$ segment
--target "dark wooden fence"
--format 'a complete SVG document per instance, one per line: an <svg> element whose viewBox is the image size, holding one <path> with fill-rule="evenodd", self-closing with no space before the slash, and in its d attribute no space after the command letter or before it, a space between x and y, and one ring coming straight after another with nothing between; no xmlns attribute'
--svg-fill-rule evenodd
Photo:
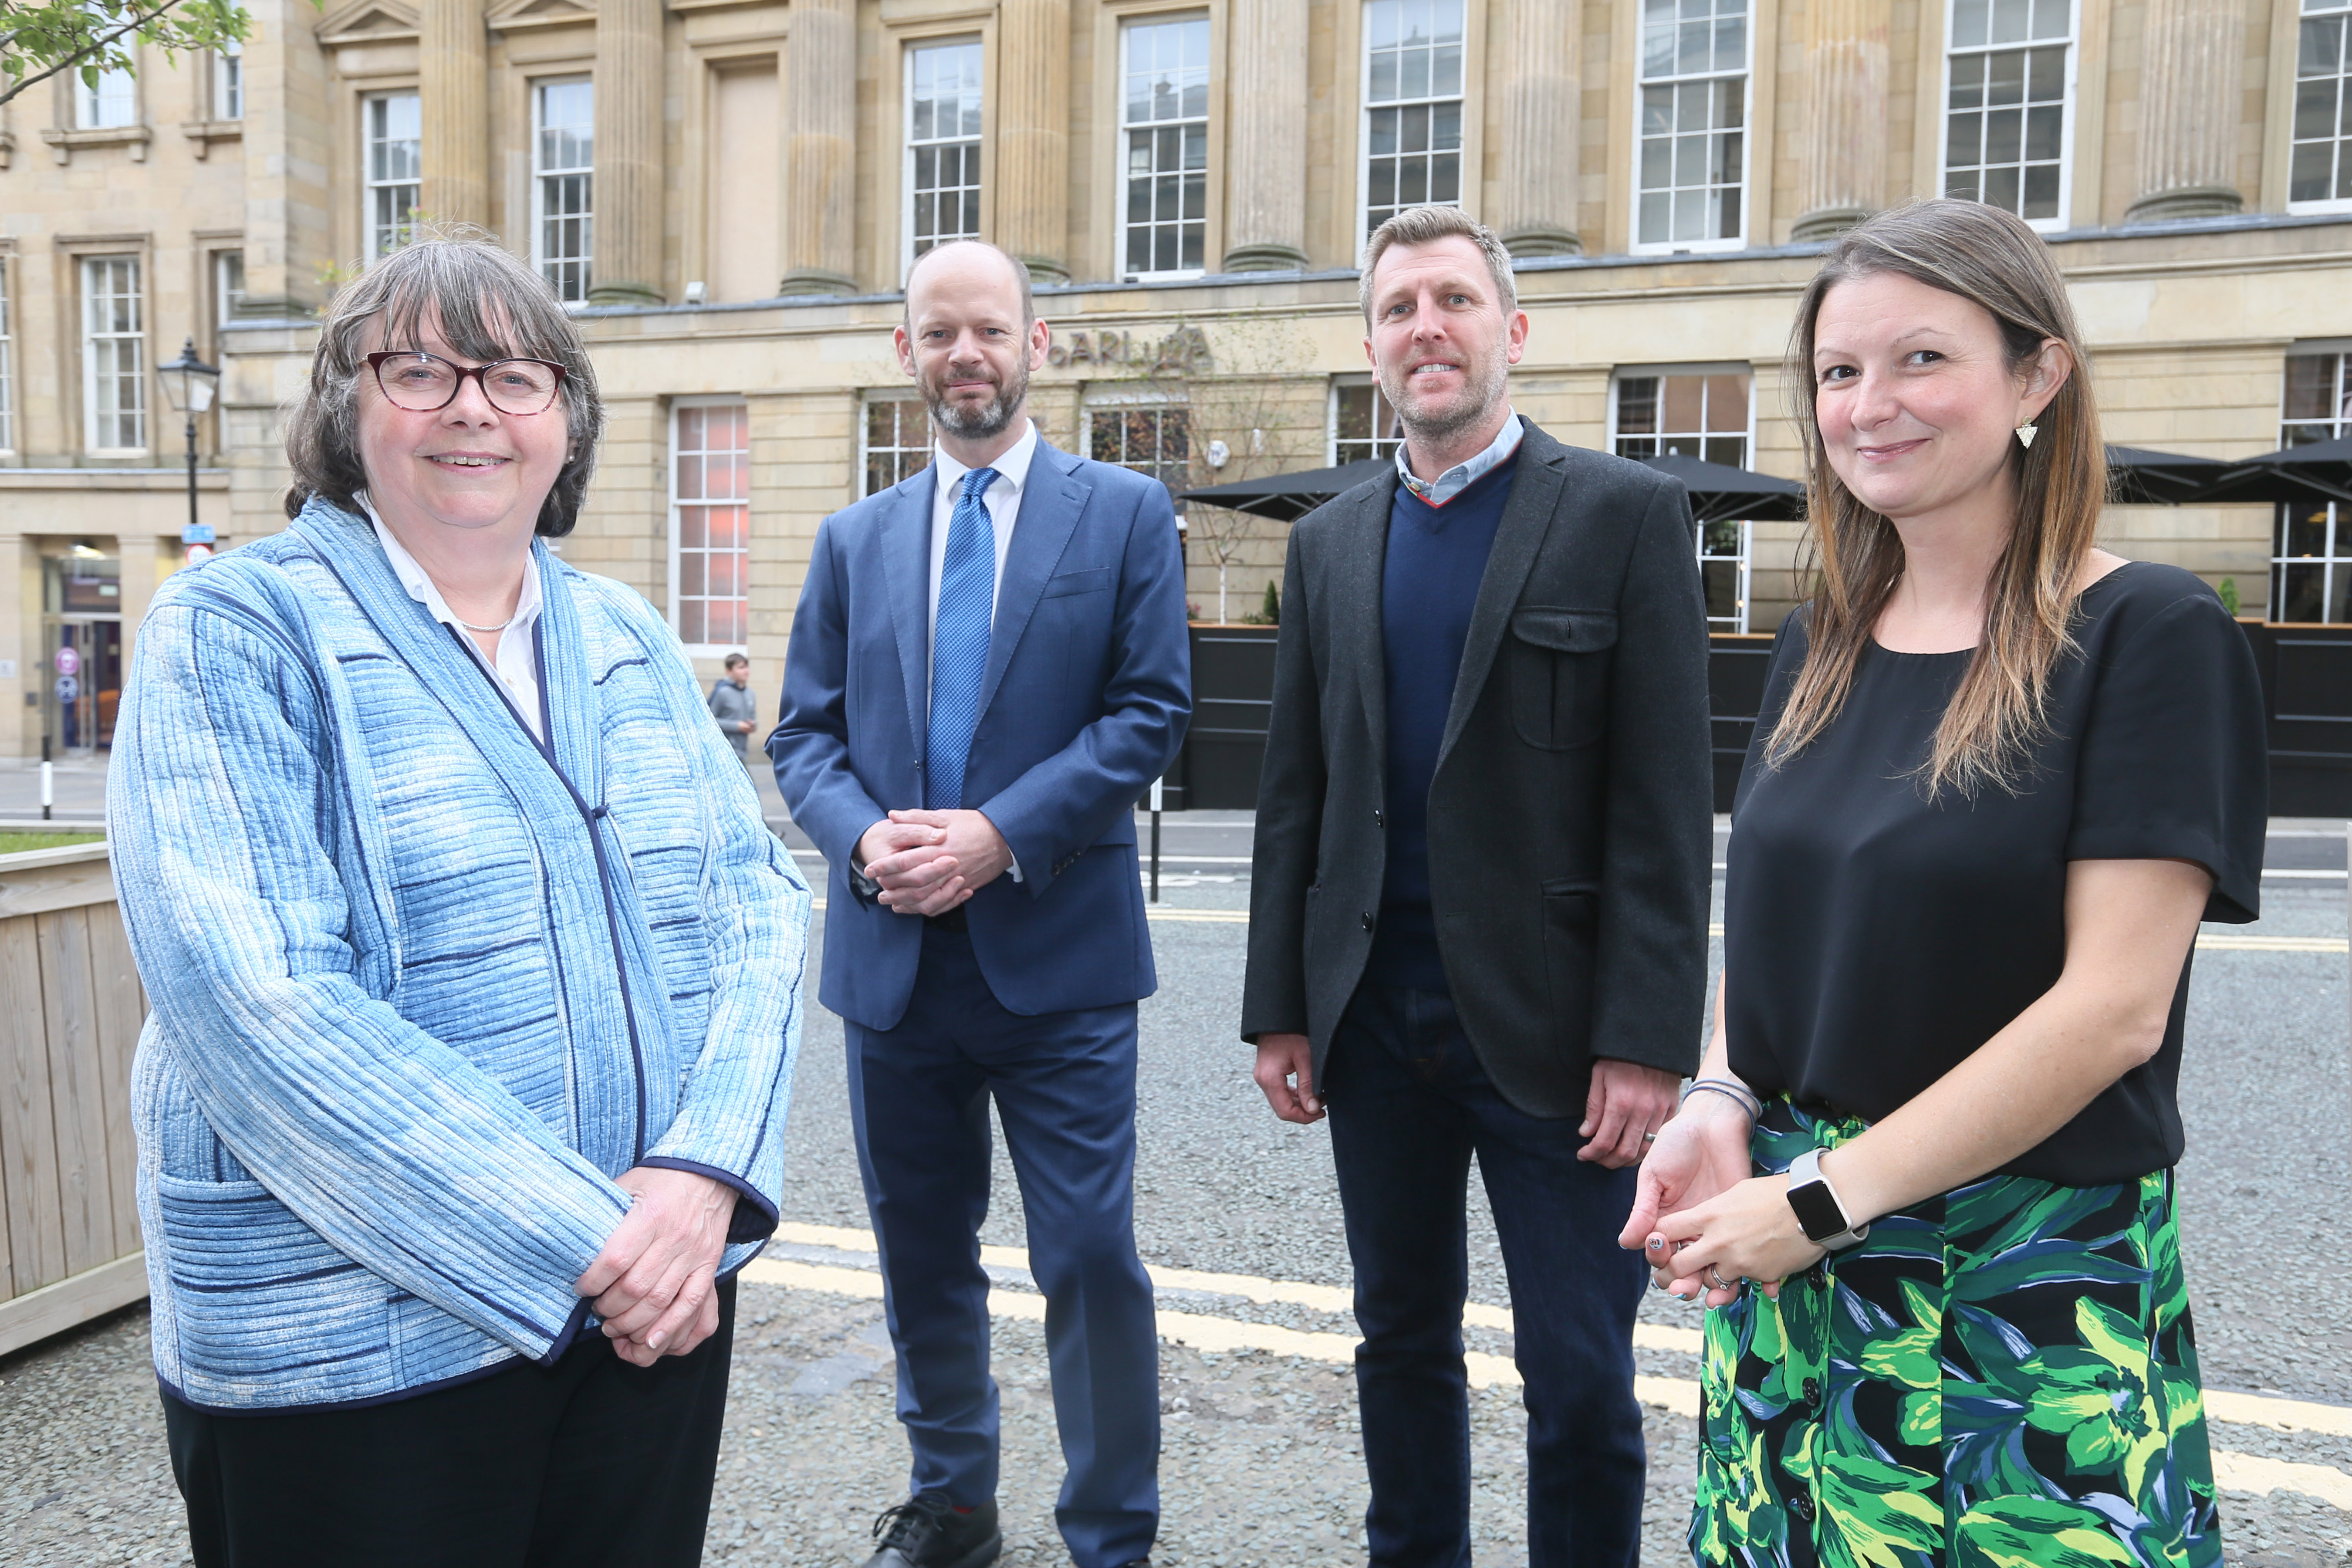
<svg viewBox="0 0 2352 1568"><path fill-rule="evenodd" d="M2260 669L2265 698L2272 770L2272 815L2352 817L2352 626L2286 626L2242 621ZM1192 628L1196 710L1186 746L1168 778L1166 803L1170 809L1253 809L1271 704L1275 626L1197 625ZM1772 641L1770 634L1710 636L1709 689L1716 810L1728 812L1761 700Z"/></svg>
<svg viewBox="0 0 2352 1568"><path fill-rule="evenodd" d="M2271 767L2271 813L2285 816L2352 816L2352 626L2283 625L2242 620L2260 669L2264 692Z"/></svg>
<svg viewBox="0 0 2352 1568"><path fill-rule="evenodd" d="M1196 624L1191 628L1194 707L1185 747L1167 777L1166 804L1170 809L1255 809L1271 706L1276 627L1269 626Z"/></svg>

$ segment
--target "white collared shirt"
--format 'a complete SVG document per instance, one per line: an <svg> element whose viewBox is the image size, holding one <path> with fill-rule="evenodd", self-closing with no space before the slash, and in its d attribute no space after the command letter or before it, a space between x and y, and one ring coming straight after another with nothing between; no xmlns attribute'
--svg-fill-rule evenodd
<svg viewBox="0 0 2352 1568"><path fill-rule="evenodd" d="M1515 411L1509 412L1496 439L1479 454L1445 470L1433 481L1422 481L1412 471L1405 445L1400 443L1394 457L1402 480L1415 495L1432 506L1442 506L1512 455L1523 437L1524 425Z"/></svg>
<svg viewBox="0 0 2352 1568"><path fill-rule="evenodd" d="M999 475L989 486L982 498L992 526L995 549L995 602L1000 602L1005 566L1021 501L1039 437L1034 422L1026 422L1024 432L1015 444L989 466ZM968 468L940 449L934 448L935 489L929 543L929 637L935 644L936 615L952 514Z"/></svg>
<svg viewBox="0 0 2352 1568"><path fill-rule="evenodd" d="M543 741L533 632L542 609L541 588L534 563L527 562L515 613L499 637L496 659L483 659L478 647L423 567L389 531L363 493L356 498L390 563L411 597L426 607L436 620L454 628L468 652L488 667L504 687L516 710L534 737Z"/></svg>
<svg viewBox="0 0 2352 1568"><path fill-rule="evenodd" d="M1001 603L1004 570L1023 495L1039 438L1034 421L1025 421L1024 432L1013 446L989 465L998 473L982 497L991 521L995 549L994 604ZM953 510L969 467L934 447L935 481L929 546L928 641L935 650L937 609ZM1021 866L1014 858L1007 873L1015 883L1024 880Z"/></svg>

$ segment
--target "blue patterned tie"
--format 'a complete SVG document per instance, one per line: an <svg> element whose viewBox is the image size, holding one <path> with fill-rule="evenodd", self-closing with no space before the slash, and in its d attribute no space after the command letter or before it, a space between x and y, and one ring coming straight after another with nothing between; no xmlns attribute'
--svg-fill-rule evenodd
<svg viewBox="0 0 2352 1568"><path fill-rule="evenodd" d="M969 752L977 722L981 689L989 654L995 586L995 546L992 524L983 502L983 493L999 474L991 468L967 471L952 511L938 594L932 647L930 704L927 744L926 805L942 811L961 807Z"/></svg>

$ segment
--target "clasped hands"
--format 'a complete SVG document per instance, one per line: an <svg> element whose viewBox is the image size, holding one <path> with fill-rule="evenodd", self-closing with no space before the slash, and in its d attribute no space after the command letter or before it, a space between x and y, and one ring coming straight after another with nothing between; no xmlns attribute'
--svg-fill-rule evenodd
<svg viewBox="0 0 2352 1568"><path fill-rule="evenodd" d="M717 1331L719 1319L715 1278L739 1194L726 1184L690 1172L636 1166L614 1180L630 1194L635 1202L593 1262L573 1285L576 1294L590 1299L616 1354L635 1366L649 1366L663 1356L688 1354Z"/></svg>
<svg viewBox="0 0 2352 1568"><path fill-rule="evenodd" d="M895 810L867 829L858 841L857 853L864 875L880 887L879 901L899 914L934 916L958 907L1012 866L1013 855L1002 834L983 813L971 809Z"/></svg>
<svg viewBox="0 0 2352 1568"><path fill-rule="evenodd" d="M1787 1199L1787 1176L1752 1177L1749 1149L1751 1125L1744 1108L1717 1095L1693 1095L1660 1131L1639 1172L1635 1202L1618 1242L1622 1248L1641 1250L1658 1288L1688 1301L1703 1299L1712 1308L1736 1301L1743 1277L1775 1300L1782 1281L1824 1257L1824 1249L1806 1237ZM1730 1281L1733 1288L1717 1287L1714 1280Z"/></svg>

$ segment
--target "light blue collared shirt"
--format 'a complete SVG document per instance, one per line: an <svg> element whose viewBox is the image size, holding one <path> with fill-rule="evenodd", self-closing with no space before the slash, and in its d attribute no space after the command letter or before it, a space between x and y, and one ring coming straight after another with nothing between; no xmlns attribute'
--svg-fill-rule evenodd
<svg viewBox="0 0 2352 1568"><path fill-rule="evenodd" d="M1524 424L1515 411L1510 412L1494 441L1484 451L1442 473L1433 482L1420 480L1410 468L1405 445L1400 444L1395 452L1395 460L1402 482L1424 502L1440 507L1510 457L1523 439Z"/></svg>

